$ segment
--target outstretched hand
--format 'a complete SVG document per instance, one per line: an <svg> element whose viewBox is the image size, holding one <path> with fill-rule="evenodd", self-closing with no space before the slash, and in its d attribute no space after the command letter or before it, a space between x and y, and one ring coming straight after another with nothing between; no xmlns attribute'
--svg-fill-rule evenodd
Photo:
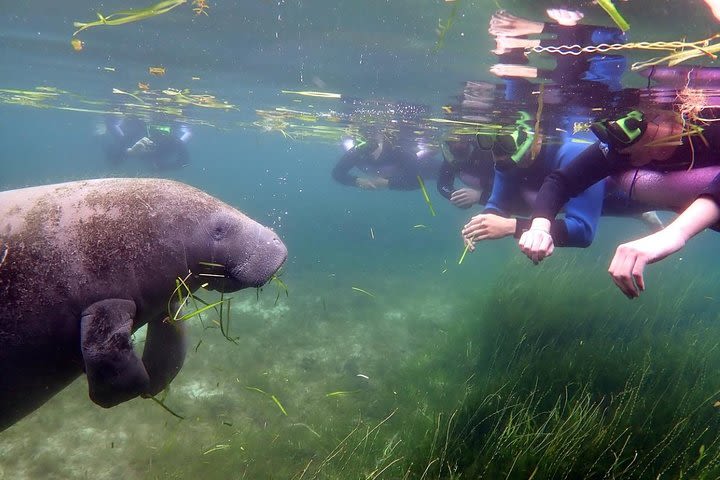
<svg viewBox="0 0 720 480"><path fill-rule="evenodd" d="M476 242L491 239L497 239L513 235L516 227L516 220L513 218L508 218L493 214L480 214L472 217L470 221L464 226L461 232L469 251L474 251Z"/></svg>
<svg viewBox="0 0 720 480"><path fill-rule="evenodd" d="M450 199L451 203L457 207L465 209L469 208L473 205L479 202L482 194L480 191L470 188L465 187L456 190L451 194Z"/></svg>
<svg viewBox="0 0 720 480"><path fill-rule="evenodd" d="M643 273L646 265L659 261L683 248L685 244L685 240L683 236L670 229L666 229L637 240L622 244L617 248L608 270L618 288L629 298L636 298L645 288Z"/></svg>
<svg viewBox="0 0 720 480"><path fill-rule="evenodd" d="M137 155L149 152L156 146L153 141L147 137L144 137L139 140L131 147L126 150L129 155Z"/></svg>

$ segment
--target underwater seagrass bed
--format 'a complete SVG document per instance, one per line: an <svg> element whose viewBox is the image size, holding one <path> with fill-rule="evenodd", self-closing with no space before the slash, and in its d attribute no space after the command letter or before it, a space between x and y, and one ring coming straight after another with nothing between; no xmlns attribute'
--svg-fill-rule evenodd
<svg viewBox="0 0 720 480"><path fill-rule="evenodd" d="M235 300L230 335L239 337L237 345L224 339L216 327L203 329L196 317L187 363L165 397L165 404L186 419L180 421L152 402L138 399L105 411L87 401L84 381L78 381L26 420L6 431L0 441L4 478L213 478L339 479L578 478L716 478L720 473L719 417L720 379L714 373L720 358L720 325L711 303L700 308L701 287L676 274L676 283L661 286L646 302L595 301L611 289L604 275L583 273L572 255L562 260L529 271L523 263L513 262L481 298L459 291L445 299L432 295L429 284L410 285L396 276L375 287L374 297L349 292L330 281L298 295L291 286L301 279L289 277L290 296L278 298L271 285L256 298L252 291ZM214 325L210 315L202 316L205 326ZM681 283L687 293L676 295Z"/></svg>

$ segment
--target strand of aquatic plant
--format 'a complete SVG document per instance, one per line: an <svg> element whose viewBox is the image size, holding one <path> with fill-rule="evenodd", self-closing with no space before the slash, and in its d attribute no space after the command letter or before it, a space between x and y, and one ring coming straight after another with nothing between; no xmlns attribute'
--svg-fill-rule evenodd
<svg viewBox="0 0 720 480"><path fill-rule="evenodd" d="M462 264L467 253L469 251L470 245L469 241L467 241L465 247L465 248L458 262L458 266Z"/></svg>
<svg viewBox="0 0 720 480"><path fill-rule="evenodd" d="M75 36L80 32L88 28L105 25L111 26L115 26L143 20L166 13L179 6L187 2L187 0L165 0L144 9L132 9L118 12L105 16L96 11L99 20L92 22L74 22L73 26L79 29L72 34Z"/></svg>
<svg viewBox="0 0 720 480"><path fill-rule="evenodd" d="M182 310L187 304L190 299L194 302L198 300L192 292L186 281L193 274L189 273L184 279L180 277L176 278L176 288L172 293L168 302L168 306L169 320L173 322L182 321L195 317L208 310L213 309L227 301L225 298L211 304L206 304L202 307L198 307L196 302L195 309L191 312L181 315ZM177 293L177 308L173 309L171 303ZM183 294L183 288L185 291Z"/></svg>
<svg viewBox="0 0 720 480"><path fill-rule="evenodd" d="M619 28L623 31L627 31L630 27L628 23L622 16L617 9L611 0L597 0L598 5L610 16Z"/></svg>
<svg viewBox="0 0 720 480"><path fill-rule="evenodd" d="M162 400L158 399L154 396L151 396L147 398L149 398L159 405L165 410L171 414L172 415L180 419L180 420L184 420L186 418L178 414L168 407Z"/></svg>
<svg viewBox="0 0 720 480"><path fill-rule="evenodd" d="M328 92L312 91L299 91L285 90L281 90L281 93L288 94L292 94L311 97L321 98L338 99L342 98L342 94Z"/></svg>
<svg viewBox="0 0 720 480"><path fill-rule="evenodd" d="M419 184L426 204L427 204L430 210L432 216L436 216L436 214L428 194L423 180L421 176L418 175L417 178Z"/></svg>
<svg viewBox="0 0 720 480"><path fill-rule="evenodd" d="M286 297L289 297L289 290L287 286L280 278L281 272L273 275L270 281L276 283L277 287L277 293L275 301L276 306L278 302L280 297L281 290L285 292Z"/></svg>
<svg viewBox="0 0 720 480"><path fill-rule="evenodd" d="M371 297L375 297L375 295L363 289L358 287L352 286L351 289L364 294Z"/></svg>
<svg viewBox="0 0 720 480"><path fill-rule="evenodd" d="M246 389L260 393L270 398L276 404L283 414L283 415L288 416L287 412L279 400L274 394L270 394L259 388L250 386L245 386Z"/></svg>
<svg viewBox="0 0 720 480"><path fill-rule="evenodd" d="M451 12L449 16L446 21L438 20L438 26L436 32L438 37L434 48L435 52L439 52L439 50L443 47L445 38L447 34L451 28L457 16L459 8L460 2L459 0L454 2Z"/></svg>
<svg viewBox="0 0 720 480"><path fill-rule="evenodd" d="M325 396L329 398L338 397L342 397L350 395L361 391L359 390L353 390L351 391L336 391L328 393Z"/></svg>

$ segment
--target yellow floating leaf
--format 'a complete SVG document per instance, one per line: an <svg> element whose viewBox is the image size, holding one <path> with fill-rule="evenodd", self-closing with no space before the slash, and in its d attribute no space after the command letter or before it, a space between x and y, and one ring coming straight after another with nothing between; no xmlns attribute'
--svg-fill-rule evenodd
<svg viewBox="0 0 720 480"><path fill-rule="evenodd" d="M161 66L159 66L151 67L153 66L149 67L149 72L151 75L158 76L162 76L166 74L165 68Z"/></svg>

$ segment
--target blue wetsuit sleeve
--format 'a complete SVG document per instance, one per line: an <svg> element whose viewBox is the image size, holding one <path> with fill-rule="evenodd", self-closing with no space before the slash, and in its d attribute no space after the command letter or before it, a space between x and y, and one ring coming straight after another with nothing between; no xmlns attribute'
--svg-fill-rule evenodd
<svg viewBox="0 0 720 480"><path fill-rule="evenodd" d="M450 200L452 194L455 190L454 185L455 172L451 164L446 160L444 160L440 168L436 185L438 192L447 199Z"/></svg>
<svg viewBox="0 0 720 480"><path fill-rule="evenodd" d="M357 177L353 176L349 172L356 166L358 155L355 149L349 149L340 159L332 170L332 178L339 183L349 186L355 186Z"/></svg>
<svg viewBox="0 0 720 480"><path fill-rule="evenodd" d="M573 198L566 204L564 220L565 228L567 232L567 236L562 239L562 235L552 236L556 246L565 247L587 247L592 244L600 217L604 198L605 188L605 181L603 180L594 184L579 195Z"/></svg>
<svg viewBox="0 0 720 480"><path fill-rule="evenodd" d="M483 213L490 213L506 217L509 216L513 202L519 194L519 185L517 181L508 174L495 169L495 173L492 187L492 191L483 211Z"/></svg>

